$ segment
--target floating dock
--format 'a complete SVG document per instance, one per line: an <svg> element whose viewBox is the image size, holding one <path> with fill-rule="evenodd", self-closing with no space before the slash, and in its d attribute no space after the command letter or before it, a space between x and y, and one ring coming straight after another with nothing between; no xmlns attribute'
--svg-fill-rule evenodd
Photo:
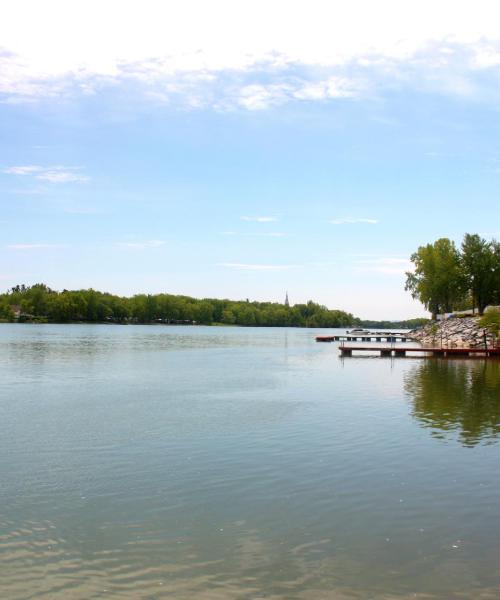
<svg viewBox="0 0 500 600"><path fill-rule="evenodd" d="M392 357L390 356L400 357L404 357L412 353L424 353L436 357L460 356L465 357L475 356L500 357L500 348L453 348L433 347L403 348L391 346L382 347L364 346L349 346L343 345L339 347L341 356L352 356L353 352L364 352L377 353L381 356Z"/></svg>
<svg viewBox="0 0 500 600"><path fill-rule="evenodd" d="M336 341L345 342L345 341L352 342L403 342L414 341L407 334L395 333L375 333L371 334L347 334L327 336L316 336L316 342L338 342Z"/></svg>

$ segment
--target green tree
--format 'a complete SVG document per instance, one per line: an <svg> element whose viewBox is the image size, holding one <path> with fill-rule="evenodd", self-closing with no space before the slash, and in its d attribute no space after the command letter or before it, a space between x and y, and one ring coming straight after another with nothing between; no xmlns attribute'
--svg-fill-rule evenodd
<svg viewBox="0 0 500 600"><path fill-rule="evenodd" d="M500 335L500 310L496 309L497 310L490 309L484 313L484 315L479 322L480 326L490 330L496 338Z"/></svg>
<svg viewBox="0 0 500 600"><path fill-rule="evenodd" d="M453 242L446 238L442 238L431 244L419 247L417 251L411 255L411 260L415 266L414 272L407 272L405 289L411 292L413 298L418 299L432 314L434 319L439 312L451 312L464 295L464 278L461 266L460 256Z"/></svg>
<svg viewBox="0 0 500 600"><path fill-rule="evenodd" d="M236 320L236 318L233 311L229 308L225 308L222 313L221 322L225 324L234 324Z"/></svg>
<svg viewBox="0 0 500 600"><path fill-rule="evenodd" d="M91 322L115 322L122 323L132 321L138 323L192 321L205 324L221 323L255 326L302 326L335 327L352 325L358 321L350 313L334 310L310 301L306 304L290 307L279 303L265 302L235 301L208 298L200 300L187 296L165 294L151 295L139 294L131 298L117 296L92 289L56 292L43 284L37 284L33 286L17 285L0 297L1 306L20 305L24 314L33 316L38 320L47 319L54 322L86 321ZM10 309L2 308L1 319L4 313L10 315Z"/></svg>
<svg viewBox="0 0 500 600"><path fill-rule="evenodd" d="M204 324L211 324L213 321L213 307L211 302L207 300L203 300L197 303L196 308L194 315L194 320L199 323Z"/></svg>
<svg viewBox="0 0 500 600"><path fill-rule="evenodd" d="M14 313L11 307L8 302L4 299L0 299L0 319L2 320L6 320L10 322L14 321L15 317Z"/></svg>
<svg viewBox="0 0 500 600"><path fill-rule="evenodd" d="M462 248L461 261L466 287L470 291L474 308L478 308L479 314L483 314L485 308L488 304L493 303L498 295L498 277L500 256L494 242L489 242L476 234L466 234L462 243Z"/></svg>

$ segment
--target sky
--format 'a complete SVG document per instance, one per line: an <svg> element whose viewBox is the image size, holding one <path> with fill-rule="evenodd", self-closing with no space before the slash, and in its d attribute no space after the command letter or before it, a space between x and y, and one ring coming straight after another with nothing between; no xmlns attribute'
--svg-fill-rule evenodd
<svg viewBox="0 0 500 600"><path fill-rule="evenodd" d="M0 7L0 288L44 282L54 289L93 288L126 295L163 292L220 298L283 301L287 290L291 304L311 300L367 318L400 319L426 315L423 307L404 290L405 272L411 269L410 256L419 246L447 236L459 244L465 232L500 238L500 4L487 1L296 1L292 0L170 1L16 0Z"/></svg>

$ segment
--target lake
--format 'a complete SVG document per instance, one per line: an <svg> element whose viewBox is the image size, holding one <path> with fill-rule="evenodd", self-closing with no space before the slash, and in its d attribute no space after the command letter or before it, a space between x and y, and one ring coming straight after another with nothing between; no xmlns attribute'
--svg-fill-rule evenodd
<svg viewBox="0 0 500 600"><path fill-rule="evenodd" d="M315 335L331 331L269 328L0 324L0 597L9 600L46 599L83 600L98 598L207 600L488 599L500 598L500 360L339 357L337 344L316 344Z"/></svg>

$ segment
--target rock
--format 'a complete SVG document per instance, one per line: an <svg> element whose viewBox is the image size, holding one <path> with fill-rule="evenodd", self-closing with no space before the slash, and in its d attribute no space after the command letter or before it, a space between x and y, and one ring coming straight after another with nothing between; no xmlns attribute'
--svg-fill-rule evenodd
<svg viewBox="0 0 500 600"><path fill-rule="evenodd" d="M466 317L464 318L454 318L443 321L431 323L420 329L411 331L410 336L415 340L425 345L434 345L454 347L484 347L486 334L486 342L489 348L495 345L495 338L491 333L479 326L479 317Z"/></svg>

